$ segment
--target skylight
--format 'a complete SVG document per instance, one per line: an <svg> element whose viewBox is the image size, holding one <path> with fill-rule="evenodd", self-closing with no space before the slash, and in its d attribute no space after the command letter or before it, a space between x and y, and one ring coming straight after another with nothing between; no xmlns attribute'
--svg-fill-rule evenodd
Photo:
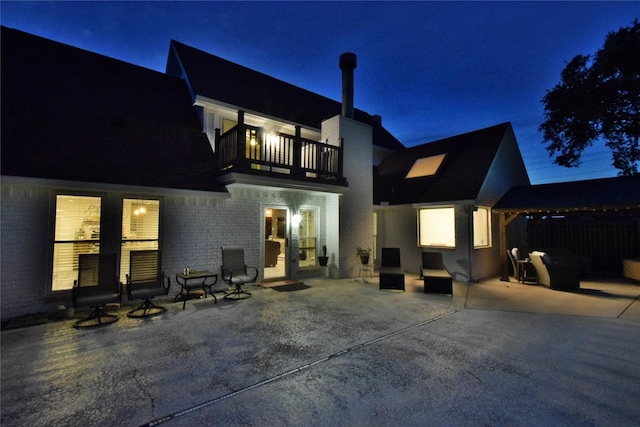
<svg viewBox="0 0 640 427"><path fill-rule="evenodd" d="M407 179L414 178L431 176L436 174L447 154L440 154L438 155L417 159L408 173L405 178Z"/></svg>

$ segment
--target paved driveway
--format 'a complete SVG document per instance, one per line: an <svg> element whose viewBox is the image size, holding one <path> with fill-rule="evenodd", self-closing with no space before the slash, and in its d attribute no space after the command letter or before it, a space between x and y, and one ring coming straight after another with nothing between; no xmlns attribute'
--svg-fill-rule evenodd
<svg viewBox="0 0 640 427"><path fill-rule="evenodd" d="M99 329L77 331L67 321L5 331L1 335L1 425L6 426L45 425L168 425L342 426L433 425L637 425L640 418L640 334L639 285L592 283L578 293L559 292L540 287L493 281L470 285L455 283L455 297L422 294L419 282L409 279L407 293L379 291L374 278L370 284L352 280L308 280L310 288L292 293L254 287L252 298L237 302L221 301L215 306L212 298L181 304L167 304L167 313L147 320L130 319L123 315L118 323Z"/></svg>

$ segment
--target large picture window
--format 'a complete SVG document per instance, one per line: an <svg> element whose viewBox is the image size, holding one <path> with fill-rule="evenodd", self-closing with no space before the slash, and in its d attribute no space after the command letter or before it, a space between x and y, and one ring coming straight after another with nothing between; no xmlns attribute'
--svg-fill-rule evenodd
<svg viewBox="0 0 640 427"><path fill-rule="evenodd" d="M478 207L473 213L473 218L474 248L478 248L491 247L492 243L491 224L491 213L490 208L482 207Z"/></svg>
<svg viewBox="0 0 640 427"><path fill-rule="evenodd" d="M96 197L69 195L56 195L56 202L55 229L54 236L52 280L51 290L54 292L69 290L73 287L74 282L78 277L78 257L81 253L100 253L101 197Z"/></svg>
<svg viewBox="0 0 640 427"><path fill-rule="evenodd" d="M160 200L123 199L122 224L121 261L120 276L123 280L129 272L130 256L130 251L140 250L159 249L159 226Z"/></svg>
<svg viewBox="0 0 640 427"><path fill-rule="evenodd" d="M423 208L418 210L418 245L423 246L452 248L455 247L455 209L452 207L444 207L442 208Z"/></svg>

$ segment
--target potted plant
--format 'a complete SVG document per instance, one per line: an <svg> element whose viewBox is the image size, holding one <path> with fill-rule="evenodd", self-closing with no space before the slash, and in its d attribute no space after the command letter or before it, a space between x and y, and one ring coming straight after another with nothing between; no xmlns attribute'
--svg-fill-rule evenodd
<svg viewBox="0 0 640 427"><path fill-rule="evenodd" d="M371 250L372 249L368 248L357 247L357 251L356 255L360 258L361 262L363 265L367 265L369 263L369 259L371 251Z"/></svg>
<svg viewBox="0 0 640 427"><path fill-rule="evenodd" d="M326 244L322 246L323 256L319 256L318 259L320 266L326 266L328 261Z"/></svg>

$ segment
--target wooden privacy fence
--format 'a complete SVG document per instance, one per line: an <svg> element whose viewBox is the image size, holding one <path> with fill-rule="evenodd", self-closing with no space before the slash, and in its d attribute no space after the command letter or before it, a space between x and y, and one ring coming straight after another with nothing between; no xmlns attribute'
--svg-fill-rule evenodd
<svg viewBox="0 0 640 427"><path fill-rule="evenodd" d="M568 248L579 254L591 258L591 273L602 274L621 275L623 259L640 257L640 214L633 214L569 215L556 217L550 216L536 216L528 218L527 225L527 239L531 248L561 247Z"/></svg>

